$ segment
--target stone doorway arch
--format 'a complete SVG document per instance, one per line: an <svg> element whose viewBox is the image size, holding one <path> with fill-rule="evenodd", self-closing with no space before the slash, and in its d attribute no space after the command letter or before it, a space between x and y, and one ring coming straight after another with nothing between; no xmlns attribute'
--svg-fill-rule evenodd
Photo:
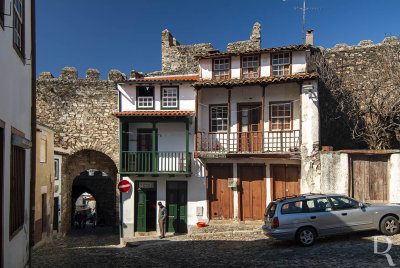
<svg viewBox="0 0 400 268"><path fill-rule="evenodd" d="M116 186L118 170L117 166L111 157L100 151L85 149L69 155L63 163L62 171L64 170L62 177L62 200L61 204L62 208L62 219L60 231L65 234L71 229L73 206L73 200L79 197L82 193L87 192L93 195L97 202L101 200L102 204L111 202L112 212L109 206L105 209L112 219L106 223L113 226L115 231L118 230L118 203L119 197ZM100 180L96 180L96 178L87 178L87 176L81 176L81 173L89 169L98 170L107 174L109 179Z"/></svg>

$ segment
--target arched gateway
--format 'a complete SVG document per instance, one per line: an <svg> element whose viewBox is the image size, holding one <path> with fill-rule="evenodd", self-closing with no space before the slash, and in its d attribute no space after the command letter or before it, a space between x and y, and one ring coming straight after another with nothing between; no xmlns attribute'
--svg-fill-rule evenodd
<svg viewBox="0 0 400 268"><path fill-rule="evenodd" d="M116 188L119 158L118 145L118 121L112 114L117 112L118 96L113 80L122 79L123 75L118 71L110 71L108 80L100 80L100 73L96 70L88 70L85 79L78 79L76 68L64 67L59 78L55 78L49 73L41 73L37 82L37 120L55 130L54 139L56 154L58 148L62 149L61 182L61 232L65 233L71 228L71 218L73 211L73 202L85 189L95 197L97 204L105 214L107 219L104 224L118 226L118 214L119 194ZM96 169L108 175L110 179L108 181L100 177L84 178L79 174L90 169Z"/></svg>

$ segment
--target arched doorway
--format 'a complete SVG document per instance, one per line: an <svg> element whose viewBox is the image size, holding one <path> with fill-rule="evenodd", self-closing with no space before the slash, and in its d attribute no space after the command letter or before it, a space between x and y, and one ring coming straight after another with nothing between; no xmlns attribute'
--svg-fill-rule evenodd
<svg viewBox="0 0 400 268"><path fill-rule="evenodd" d="M97 213L98 223L107 226L113 226L114 230L118 230L118 201L119 197L116 190L117 172L117 166L113 160L107 155L101 152L93 150L82 150L67 157L66 161L63 161L63 166L64 174L62 178L62 213L61 232L65 233L69 231L73 223L75 211L75 203L79 196L86 192L95 198L98 209Z"/></svg>
<svg viewBox="0 0 400 268"><path fill-rule="evenodd" d="M89 196L93 197L96 203L96 205L94 209L96 214L96 221L98 226L113 226L115 218L115 185L112 179L106 174L98 170L86 170L74 179L72 186L71 204L72 208L71 221L73 225L75 216L79 212L87 216L93 212L89 205ZM77 205L77 201L81 201Z"/></svg>

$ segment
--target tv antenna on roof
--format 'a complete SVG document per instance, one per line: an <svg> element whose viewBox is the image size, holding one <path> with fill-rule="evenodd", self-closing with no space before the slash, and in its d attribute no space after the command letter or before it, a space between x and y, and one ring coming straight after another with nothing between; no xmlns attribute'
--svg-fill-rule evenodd
<svg viewBox="0 0 400 268"><path fill-rule="evenodd" d="M320 10L320 8L310 8L306 7L306 0L303 0L303 7L299 8L300 7L293 8L296 10L302 10L303 16L302 32L302 36L303 44L305 44L305 27L306 11L309 10ZM286 2L286 0L283 0L281 1Z"/></svg>

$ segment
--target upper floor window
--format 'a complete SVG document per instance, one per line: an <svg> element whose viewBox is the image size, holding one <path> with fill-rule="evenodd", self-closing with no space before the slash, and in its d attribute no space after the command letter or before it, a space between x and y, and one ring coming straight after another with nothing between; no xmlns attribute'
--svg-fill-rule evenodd
<svg viewBox="0 0 400 268"><path fill-rule="evenodd" d="M210 126L211 132L227 131L228 123L227 125L228 119L228 106L226 105L216 105L210 107Z"/></svg>
<svg viewBox="0 0 400 268"><path fill-rule="evenodd" d="M259 77L259 56L246 56L242 58L242 78L254 78Z"/></svg>
<svg viewBox="0 0 400 268"><path fill-rule="evenodd" d="M40 140L40 152L39 150L40 158L40 163L46 163L47 161L47 139L45 135L41 135Z"/></svg>
<svg viewBox="0 0 400 268"><path fill-rule="evenodd" d="M59 178L59 159L54 159L54 174L55 180L58 180Z"/></svg>
<svg viewBox="0 0 400 268"><path fill-rule="evenodd" d="M230 59L228 58L224 58L226 59L214 59L214 64L213 62L214 70L214 79L217 80L229 79L230 77Z"/></svg>
<svg viewBox="0 0 400 268"><path fill-rule="evenodd" d="M290 53L280 53L276 54L273 54L272 59L272 71L273 75L289 75L290 73L290 64L291 60Z"/></svg>
<svg viewBox="0 0 400 268"><path fill-rule="evenodd" d="M14 46L18 52L19 52L21 57L24 57L24 41L23 37L24 33L23 15L24 6L23 4L24 0L13 0L13 38Z"/></svg>
<svg viewBox="0 0 400 268"><path fill-rule="evenodd" d="M164 87L162 88L161 89L161 99L162 101L161 106L163 108L178 108L178 88L176 87Z"/></svg>
<svg viewBox="0 0 400 268"><path fill-rule="evenodd" d="M154 109L154 87L152 86L138 86L137 89L137 108L140 109Z"/></svg>
<svg viewBox="0 0 400 268"><path fill-rule="evenodd" d="M270 122L271 130L274 131L288 130L292 130L292 104L289 102L285 102L283 103L270 103Z"/></svg>

